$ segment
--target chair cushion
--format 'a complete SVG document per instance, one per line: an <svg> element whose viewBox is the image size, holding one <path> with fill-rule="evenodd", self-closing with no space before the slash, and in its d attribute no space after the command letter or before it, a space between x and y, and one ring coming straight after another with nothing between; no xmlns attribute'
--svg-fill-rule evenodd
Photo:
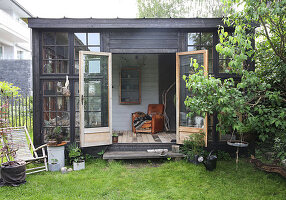
<svg viewBox="0 0 286 200"><path fill-rule="evenodd" d="M164 110L164 105L162 104L149 104L148 107L148 112L146 112L150 115L159 114L163 114Z"/></svg>

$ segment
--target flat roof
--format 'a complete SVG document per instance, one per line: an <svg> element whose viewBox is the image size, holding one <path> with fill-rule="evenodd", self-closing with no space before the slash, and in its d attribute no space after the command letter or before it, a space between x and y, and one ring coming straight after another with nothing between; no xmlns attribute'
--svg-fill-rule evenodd
<svg viewBox="0 0 286 200"><path fill-rule="evenodd" d="M224 25L222 18L117 18L113 19L93 18L28 18L28 24L30 28L40 28L63 29L84 28L88 29L92 28L101 29L122 29L143 28L149 28L170 29L174 29L205 28L216 28L220 25Z"/></svg>

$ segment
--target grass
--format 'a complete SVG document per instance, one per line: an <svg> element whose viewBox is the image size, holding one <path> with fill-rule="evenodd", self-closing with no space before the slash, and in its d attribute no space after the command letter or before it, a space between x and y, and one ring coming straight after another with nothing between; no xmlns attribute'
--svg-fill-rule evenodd
<svg viewBox="0 0 286 200"><path fill-rule="evenodd" d="M76 171L66 174L62 174L59 172L45 172L27 176L27 183L18 187L4 187L0 188L0 199L67 199L157 199L230 199L234 200L249 199L280 199L278 200L286 199L286 181L277 175L264 173L253 168L252 165L243 160L240 161L239 167L238 171L235 171L235 161L219 161L216 170L212 172L206 171L203 165L196 166L182 161L177 162L171 161L159 162L138 162L134 163L126 162L115 162L109 163L99 159L87 163L86 169L82 171Z"/></svg>

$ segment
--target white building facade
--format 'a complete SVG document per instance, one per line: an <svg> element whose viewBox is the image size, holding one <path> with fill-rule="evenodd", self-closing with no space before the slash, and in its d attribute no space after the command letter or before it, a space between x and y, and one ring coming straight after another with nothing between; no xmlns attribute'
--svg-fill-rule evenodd
<svg viewBox="0 0 286 200"><path fill-rule="evenodd" d="M28 27L27 23L25 22L25 18L32 17L32 15L19 4L14 0L0 0L0 59L3 60L17 59L31 60L31 44L30 46L31 31Z"/></svg>

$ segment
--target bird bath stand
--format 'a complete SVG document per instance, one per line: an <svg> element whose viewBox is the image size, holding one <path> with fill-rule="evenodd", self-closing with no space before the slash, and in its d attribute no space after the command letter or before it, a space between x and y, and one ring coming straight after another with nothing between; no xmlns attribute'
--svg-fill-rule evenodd
<svg viewBox="0 0 286 200"><path fill-rule="evenodd" d="M230 140L226 142L228 143L227 144L230 146L232 146L237 147L236 156L236 172L238 168L239 149L240 148L246 147L248 146L248 142L245 142L241 140Z"/></svg>

